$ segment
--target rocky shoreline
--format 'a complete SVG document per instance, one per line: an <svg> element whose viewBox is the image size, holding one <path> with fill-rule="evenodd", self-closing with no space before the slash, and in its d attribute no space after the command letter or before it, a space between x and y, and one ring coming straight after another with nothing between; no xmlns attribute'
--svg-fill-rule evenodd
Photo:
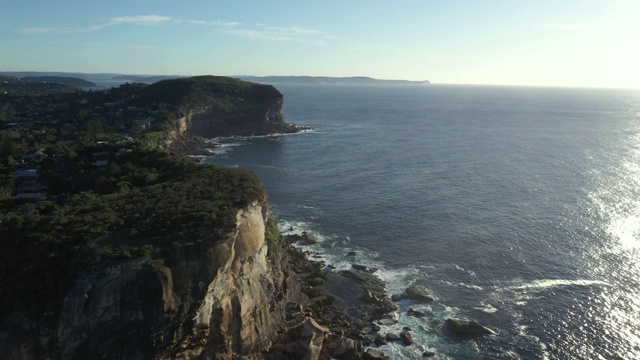
<svg viewBox="0 0 640 360"><path fill-rule="evenodd" d="M196 135L183 134L183 135L171 143L171 148L183 155L190 156L207 156L216 155L215 150L211 150L212 146L208 138ZM253 135L249 136L272 136L287 135L307 132L313 129L310 127L297 125L287 124L287 127L282 128L277 131L265 134ZM223 137L220 139L232 139L235 137Z"/></svg>
<svg viewBox="0 0 640 360"><path fill-rule="evenodd" d="M350 270L337 271L330 266L318 261L309 260L310 253L292 245L301 240L299 235L285 235L284 239L288 243L287 250L292 274L299 281L301 293L295 302L288 303L288 322L286 329L267 352L263 353L264 359L328 359L332 358L345 359L387 359L381 352L371 351L365 352L363 347L373 343L380 328L377 322L394 321L393 312L398 308L391 300L386 291L383 281L373 274L374 270L357 266Z"/></svg>
<svg viewBox="0 0 640 360"><path fill-rule="evenodd" d="M305 245L313 244L315 240L312 234L303 233L302 235L284 235L292 273L299 282L301 295L293 302L288 304L287 326L268 351L261 354L261 359L344 359L348 360L367 359L391 359L380 349L393 342L408 346L420 346L423 357L428 358L437 355L437 351L428 347L428 344L418 344L414 342L411 328L406 325L400 333L382 333L381 326L397 324L399 307L396 302L407 299L419 303L435 301L433 296L424 286L414 285L410 286L401 294L388 295L384 282L374 274L378 270L354 263L350 270L338 270L322 261L314 261L309 258L318 255L304 249ZM453 333L465 336L478 336L496 333L477 322L465 319L448 319L444 325ZM419 318L425 317L426 314L410 308L406 314Z"/></svg>

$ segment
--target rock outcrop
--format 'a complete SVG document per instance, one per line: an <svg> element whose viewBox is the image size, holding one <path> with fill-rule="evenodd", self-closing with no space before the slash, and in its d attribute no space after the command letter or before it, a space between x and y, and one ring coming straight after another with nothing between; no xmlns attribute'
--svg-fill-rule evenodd
<svg viewBox="0 0 640 360"><path fill-rule="evenodd" d="M304 129L285 122L283 112L284 96L274 86L251 83L232 78L209 76L198 76L198 77L164 80L143 88L140 92L141 99L145 102L166 102L174 105L172 120L167 123L169 127L165 146L179 141L182 136L193 136L207 138L236 136L247 136L297 132Z"/></svg>
<svg viewBox="0 0 640 360"><path fill-rule="evenodd" d="M495 332L476 321L472 320L456 318L450 318L445 321L451 331L459 334L472 335L478 335L495 334Z"/></svg>
<svg viewBox="0 0 640 360"><path fill-rule="evenodd" d="M265 237L265 228L270 216L265 204L256 201L237 213L235 230L223 241L207 243L199 242L173 249L162 257L154 259L146 258L95 265L79 273L72 288L65 297L58 314L44 314L38 320L16 310L5 321L0 339L0 351L7 359L80 359L99 358L124 359L230 359L236 356L266 349L286 323L286 303L293 300L299 288L288 275L287 262L273 261L268 255L269 244Z"/></svg>
<svg viewBox="0 0 640 360"><path fill-rule="evenodd" d="M392 301L399 301L405 299L409 299L418 301L422 301L429 302L434 300L433 296L430 291L421 285L412 285L405 290L402 294L396 294L392 296Z"/></svg>

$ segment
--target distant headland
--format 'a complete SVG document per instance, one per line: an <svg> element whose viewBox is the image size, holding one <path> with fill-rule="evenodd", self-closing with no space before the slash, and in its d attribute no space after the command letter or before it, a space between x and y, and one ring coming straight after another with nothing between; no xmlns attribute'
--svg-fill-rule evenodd
<svg viewBox="0 0 640 360"><path fill-rule="evenodd" d="M314 76L267 76L263 77L251 76L236 76L236 77L246 81L261 83L276 84L334 84L357 85L425 85L431 83L427 80L421 81L399 80L391 80L377 79L369 77L358 76L352 77L336 77Z"/></svg>
<svg viewBox="0 0 640 360"><path fill-rule="evenodd" d="M313 76L263 76L241 75L234 75L230 77L246 81L267 84L331 84L354 85L426 85L431 83L427 80L418 81L404 80L378 79L363 76L343 77ZM93 82L107 82L122 83L126 82L151 84L164 80L181 78L185 78L188 76L172 75L146 75L107 73L88 73L54 72L6 72L0 71L0 75L10 76L22 78L25 77L71 77Z"/></svg>

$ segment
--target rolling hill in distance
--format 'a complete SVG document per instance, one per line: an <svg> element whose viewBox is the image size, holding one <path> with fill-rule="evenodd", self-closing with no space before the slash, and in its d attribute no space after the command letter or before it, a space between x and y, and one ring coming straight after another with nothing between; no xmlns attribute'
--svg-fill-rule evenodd
<svg viewBox="0 0 640 360"><path fill-rule="evenodd" d="M431 84L428 80L420 81L400 80L378 79L363 76L345 77L305 76L270 76L232 75L231 77L251 82L271 84L334 84L357 85L422 85ZM33 71L13 72L4 72L0 71L0 75L11 76L20 78L29 77L57 77L76 78L92 82L136 82L149 84L168 79L183 78L188 76L172 75L131 75L111 73L83 73L61 72L37 72Z"/></svg>

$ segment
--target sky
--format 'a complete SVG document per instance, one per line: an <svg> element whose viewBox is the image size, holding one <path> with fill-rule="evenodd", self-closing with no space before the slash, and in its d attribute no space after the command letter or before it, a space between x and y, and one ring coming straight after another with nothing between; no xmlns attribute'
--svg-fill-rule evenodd
<svg viewBox="0 0 640 360"><path fill-rule="evenodd" d="M163 75L254 75L367 76L383 79L429 80L433 83L628 88L640 88L640 0L327 0L319 1L297 0L81 0L0 0L0 71L50 71Z"/></svg>

